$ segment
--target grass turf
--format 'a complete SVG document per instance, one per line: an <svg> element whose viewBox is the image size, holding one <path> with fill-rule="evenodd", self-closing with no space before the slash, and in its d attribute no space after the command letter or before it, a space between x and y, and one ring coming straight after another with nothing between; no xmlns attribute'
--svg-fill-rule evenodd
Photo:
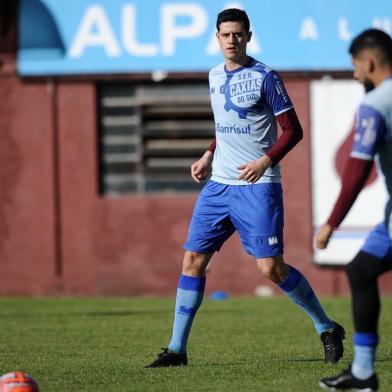
<svg viewBox="0 0 392 392"><path fill-rule="evenodd" d="M163 346L167 345L170 337L174 299L160 298L37 299L13 298L0 298L0 374L19 369L28 372L39 382L42 392L137 391L289 391L320 391L317 382L320 377L332 375L345 368L352 358L350 302L345 298L331 298L321 300L328 314L345 326L347 334L345 358L337 365L324 365L321 343L306 315L284 297L266 299L256 298L233 298L223 301L205 300L195 320L188 348L190 364L186 367L161 369L144 369L145 365L152 361ZM382 337L379 349L377 366L382 390L387 390L392 383L391 363L392 359L392 298L383 298L383 309L380 327Z"/></svg>

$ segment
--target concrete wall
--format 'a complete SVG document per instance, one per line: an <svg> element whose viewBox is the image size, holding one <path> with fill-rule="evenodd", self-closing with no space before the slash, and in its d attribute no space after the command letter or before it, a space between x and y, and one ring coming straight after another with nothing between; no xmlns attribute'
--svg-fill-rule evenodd
<svg viewBox="0 0 392 392"><path fill-rule="evenodd" d="M56 256L54 223L56 218L54 208L53 136L50 92L47 85L41 83L25 85L15 78L1 78L0 83L0 130L1 134L0 155L0 261L1 268L0 279L0 294L30 293L35 294L52 293L54 285Z"/></svg>
<svg viewBox="0 0 392 392"><path fill-rule="evenodd" d="M50 295L54 294L91 295L170 295L174 293L181 266L182 249L196 194L164 194L115 198L104 198L99 194L97 104L96 89L93 81L21 81L16 75L11 61L0 68L0 182L0 294ZM305 138L282 162L286 215L285 232L286 260L304 272L318 293L329 295L347 293L347 282L341 270L322 269L312 263L311 184L309 117L309 80L289 78L286 83L304 128ZM258 273L253 261L243 250L238 238L235 234L214 258L208 273L207 291L224 290L232 294L252 294L258 285L267 285L279 292ZM388 294L392 291L391 278L387 275L382 281L382 291Z"/></svg>

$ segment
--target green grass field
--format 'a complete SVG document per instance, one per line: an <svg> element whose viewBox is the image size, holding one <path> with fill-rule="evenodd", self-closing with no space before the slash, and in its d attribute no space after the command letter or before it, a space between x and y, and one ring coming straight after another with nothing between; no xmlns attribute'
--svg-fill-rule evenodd
<svg viewBox="0 0 392 392"><path fill-rule="evenodd" d="M223 301L205 300L195 320L188 349L190 363L187 367L162 369L143 369L144 365L152 361L162 346L167 345L170 336L174 299L139 298L59 299L34 299L0 298L0 374L17 369L30 373L39 383L43 392L100 391L104 392L133 391L278 391L295 392L320 391L317 382L320 377L332 375L347 366L352 358L350 303L348 299L322 299L327 312L345 326L348 334L345 358L337 365L327 365L323 363L322 347L311 323L303 313L284 297L266 299L256 298L234 298ZM378 371L382 390L388 391L392 382L391 366L392 362L392 298L384 298L381 325L382 340L378 353Z"/></svg>

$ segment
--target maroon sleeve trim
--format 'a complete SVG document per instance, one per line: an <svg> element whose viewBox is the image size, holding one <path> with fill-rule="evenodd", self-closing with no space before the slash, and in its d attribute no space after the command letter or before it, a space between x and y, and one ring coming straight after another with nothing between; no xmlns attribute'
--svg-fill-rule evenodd
<svg viewBox="0 0 392 392"><path fill-rule="evenodd" d="M295 110L296 109L291 109L281 114L276 117L276 118L282 130L282 134L281 135L273 146L268 150L266 154L272 161L274 167L303 137L303 131Z"/></svg>
<svg viewBox="0 0 392 392"><path fill-rule="evenodd" d="M332 212L327 222L330 225L334 228L338 227L346 216L360 192L363 188L370 173L373 165L373 161L366 160L350 157L346 164L342 178L342 187L339 195Z"/></svg>
<svg viewBox="0 0 392 392"><path fill-rule="evenodd" d="M212 152L213 154L216 148L216 139L214 138L207 150L208 151Z"/></svg>

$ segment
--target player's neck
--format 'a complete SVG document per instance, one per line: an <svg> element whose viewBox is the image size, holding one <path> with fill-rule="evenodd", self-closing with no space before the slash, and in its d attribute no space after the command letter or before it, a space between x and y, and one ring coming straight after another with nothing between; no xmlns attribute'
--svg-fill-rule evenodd
<svg viewBox="0 0 392 392"><path fill-rule="evenodd" d="M381 84L381 83L387 79L392 77L392 67L386 66L379 70L379 71L374 77L374 81L373 79L374 84L376 87Z"/></svg>
<svg viewBox="0 0 392 392"><path fill-rule="evenodd" d="M244 66L249 62L250 58L248 55L244 55L241 59L237 59L233 60L229 59L225 59L225 65L227 70L230 71L234 71Z"/></svg>

